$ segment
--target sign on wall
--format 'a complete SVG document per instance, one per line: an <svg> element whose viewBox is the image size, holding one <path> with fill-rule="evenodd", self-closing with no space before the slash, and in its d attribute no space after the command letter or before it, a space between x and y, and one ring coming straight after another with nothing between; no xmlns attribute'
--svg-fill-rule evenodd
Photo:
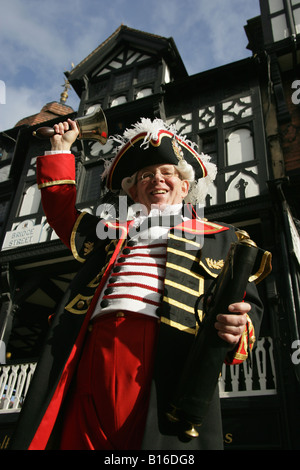
<svg viewBox="0 0 300 470"><path fill-rule="evenodd" d="M52 231L47 223L43 223L35 225L35 220L25 220L13 226L11 231L6 232L6 233L2 247L2 250L14 249L20 247L27 245L34 244L46 241L49 237L49 229L52 232L51 239L57 238L57 237L54 231Z"/></svg>

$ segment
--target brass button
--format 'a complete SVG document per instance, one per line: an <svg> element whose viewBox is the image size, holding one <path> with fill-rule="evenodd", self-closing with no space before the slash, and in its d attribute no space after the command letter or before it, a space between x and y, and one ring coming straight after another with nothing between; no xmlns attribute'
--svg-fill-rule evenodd
<svg viewBox="0 0 300 470"><path fill-rule="evenodd" d="M85 302L81 300L82 301L78 301L77 306L78 309L82 309L85 305Z"/></svg>
<svg viewBox="0 0 300 470"><path fill-rule="evenodd" d="M120 311L116 313L116 317L119 318L125 317L125 314L122 312Z"/></svg>
<svg viewBox="0 0 300 470"><path fill-rule="evenodd" d="M93 329L93 325L90 324L88 327L88 331L91 332Z"/></svg>

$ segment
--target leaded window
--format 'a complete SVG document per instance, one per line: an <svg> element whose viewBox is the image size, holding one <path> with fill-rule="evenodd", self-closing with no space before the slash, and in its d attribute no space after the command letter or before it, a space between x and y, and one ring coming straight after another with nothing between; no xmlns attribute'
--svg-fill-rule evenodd
<svg viewBox="0 0 300 470"><path fill-rule="evenodd" d="M121 52L113 59L109 63L95 71L90 79L89 97L89 101L93 101L98 100L104 109L120 105L132 100L144 98L154 93L156 88L156 83L158 76L158 70L159 64L153 62L153 58L149 55L134 50L128 49Z"/></svg>
<svg viewBox="0 0 300 470"><path fill-rule="evenodd" d="M255 95L250 93L242 96L233 97L222 102L204 106L189 113L167 119L169 123L176 125L177 132L181 132L194 142L198 143L198 151L210 156L212 162L218 166L218 172L215 182L211 185L205 202L206 206L226 203L260 195L263 189L261 181L265 181L265 160L262 155L258 155L257 149L262 138L255 136L254 107Z"/></svg>
<svg viewBox="0 0 300 470"><path fill-rule="evenodd" d="M97 164L85 167L85 172L83 179L83 186L80 200L82 202L95 201L99 199L101 194L102 182L101 176L103 172L103 164Z"/></svg>

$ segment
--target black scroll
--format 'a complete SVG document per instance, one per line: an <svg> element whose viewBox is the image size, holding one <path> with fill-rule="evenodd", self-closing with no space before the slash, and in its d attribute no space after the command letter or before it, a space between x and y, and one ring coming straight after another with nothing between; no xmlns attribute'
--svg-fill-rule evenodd
<svg viewBox="0 0 300 470"><path fill-rule="evenodd" d="M183 430L188 437L192 438L198 436L197 426L202 424L216 388L223 364L230 347L229 343L219 337L215 328L216 316L220 313L228 313L228 307L231 303L243 301L247 284L253 272L258 254L263 252L250 239L241 237L240 241L232 244L229 251L223 267L211 290L204 299L204 316L187 359L185 367L179 380L178 385L172 400L170 410L167 415L170 421L182 423Z"/></svg>

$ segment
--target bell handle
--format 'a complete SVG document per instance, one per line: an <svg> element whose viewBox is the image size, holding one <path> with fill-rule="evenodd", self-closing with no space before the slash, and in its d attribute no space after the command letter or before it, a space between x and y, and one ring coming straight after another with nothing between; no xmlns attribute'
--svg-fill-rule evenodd
<svg viewBox="0 0 300 470"><path fill-rule="evenodd" d="M33 136L42 140L45 140L51 138L56 134L54 129L50 127L41 127L32 132ZM98 134L97 130L90 130L86 131L80 129L77 122L75 121L77 126L79 130L79 138L84 138L85 134L91 135L92 134L98 135ZM101 134L102 139L107 139L107 132L103 131Z"/></svg>
<svg viewBox="0 0 300 470"><path fill-rule="evenodd" d="M41 127L33 131L32 135L40 139L48 139L54 136L55 132L53 128L49 127Z"/></svg>

